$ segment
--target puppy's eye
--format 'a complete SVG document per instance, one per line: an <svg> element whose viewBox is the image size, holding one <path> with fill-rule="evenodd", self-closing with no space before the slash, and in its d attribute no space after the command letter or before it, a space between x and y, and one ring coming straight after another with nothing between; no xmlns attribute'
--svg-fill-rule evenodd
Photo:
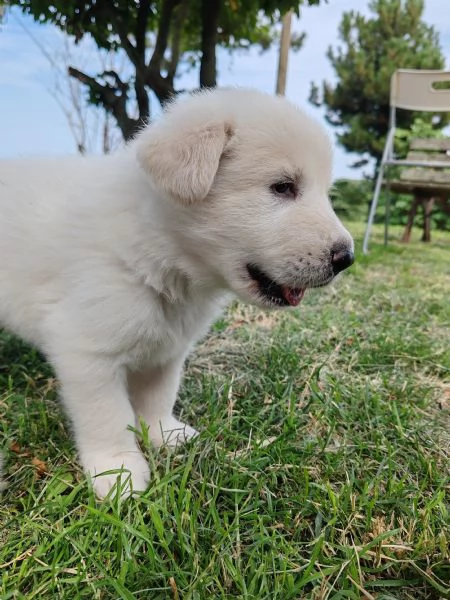
<svg viewBox="0 0 450 600"><path fill-rule="evenodd" d="M298 191L297 187L295 183L291 181L282 181L272 184L270 190L275 194L286 198L293 199L297 196Z"/></svg>

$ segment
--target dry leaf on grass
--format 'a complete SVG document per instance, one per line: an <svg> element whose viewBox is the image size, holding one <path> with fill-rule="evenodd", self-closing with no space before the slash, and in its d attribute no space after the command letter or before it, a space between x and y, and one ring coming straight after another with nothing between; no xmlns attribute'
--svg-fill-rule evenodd
<svg viewBox="0 0 450 600"><path fill-rule="evenodd" d="M42 477L44 475L48 473L48 468L46 463L36 457L33 457L31 463L35 466L36 470L36 473L38 477Z"/></svg>

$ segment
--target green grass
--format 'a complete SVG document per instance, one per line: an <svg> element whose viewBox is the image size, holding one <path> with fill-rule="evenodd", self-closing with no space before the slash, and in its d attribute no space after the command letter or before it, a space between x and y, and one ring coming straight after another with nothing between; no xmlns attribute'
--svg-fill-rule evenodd
<svg viewBox="0 0 450 600"><path fill-rule="evenodd" d="M68 424L56 401L56 386L49 368L34 351L7 334L0 335L0 430L5 442L8 486L0 503L0 599L235 599L439 599L449 597L449 522L445 495L449 488L449 402L450 240L447 234L434 234L434 243L381 246L381 232L377 229L370 256L359 259L334 287L309 294L297 311L268 313L237 304L215 326L210 336L199 346L189 363L178 407L184 418L204 431L177 454L146 447L153 475L149 490L138 499L97 503L78 466ZM360 245L362 225L350 226Z"/></svg>

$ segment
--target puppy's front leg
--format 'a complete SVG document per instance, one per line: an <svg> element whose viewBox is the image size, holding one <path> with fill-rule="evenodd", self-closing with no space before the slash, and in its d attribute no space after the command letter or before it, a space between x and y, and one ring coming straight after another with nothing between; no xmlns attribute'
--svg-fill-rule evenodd
<svg viewBox="0 0 450 600"><path fill-rule="evenodd" d="M130 372L128 377L130 396L137 417L143 419L148 426L150 439L158 446L164 443L173 446L196 435L197 431L188 425L175 418L172 413L176 399L184 362L184 356L165 365L139 372Z"/></svg>
<svg viewBox="0 0 450 600"><path fill-rule="evenodd" d="M122 489L122 494L126 496L132 491L145 490L149 479L149 467L138 447L134 433L127 428L135 425L135 415L128 396L125 369L103 358L80 356L76 354L59 353L52 361L62 386L62 398L73 424L80 461L84 468L93 478L94 488L98 496L105 497L117 481L118 473L101 475L102 473L123 468L125 472L121 476L122 482L126 482Z"/></svg>

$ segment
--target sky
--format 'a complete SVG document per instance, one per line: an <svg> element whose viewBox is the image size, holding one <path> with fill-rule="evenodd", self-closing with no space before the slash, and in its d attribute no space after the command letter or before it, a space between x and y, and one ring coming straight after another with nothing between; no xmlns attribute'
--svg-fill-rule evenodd
<svg viewBox="0 0 450 600"><path fill-rule="evenodd" d="M70 154L76 152L75 142L65 114L51 92L58 80L51 62L61 65L64 46L63 35L53 27L39 25L17 11L10 11L0 29L0 158L25 156ZM328 4L317 7L305 7L302 11L301 20L294 23L294 30L307 32L307 38L301 52L290 52L286 96L319 120L328 128L331 137L335 142L335 132L325 122L322 110L312 107L308 101L311 82L334 81L334 72L326 56L327 47L339 45L338 28L343 12L353 10L367 14L368 0L329 0ZM218 85L241 85L254 87L270 93L274 92L278 56L275 48L263 54L254 49L249 52L240 52L231 56L222 50L218 57ZM450 68L450 0L425 0L424 20L438 31L442 50L446 60L446 68ZM97 54L87 43L70 51L72 64L93 73L98 72ZM335 144L334 176L355 178L362 174L348 166L356 159ZM186 74L179 83L180 87L196 86L194 74ZM151 108L157 113L157 104L154 100Z"/></svg>

